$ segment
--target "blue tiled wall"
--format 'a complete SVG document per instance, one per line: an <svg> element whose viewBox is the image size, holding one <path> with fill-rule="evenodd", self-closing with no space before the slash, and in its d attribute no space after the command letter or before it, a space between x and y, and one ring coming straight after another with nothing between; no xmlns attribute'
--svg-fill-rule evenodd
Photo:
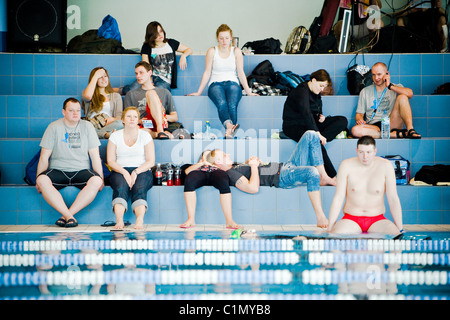
<svg viewBox="0 0 450 320"><path fill-rule="evenodd" d="M0 94L7 95L79 95L87 84L90 71L97 66L104 66L109 72L113 86L121 86L131 83L134 79L134 66L140 59L139 55L44 54L20 54L0 53ZM450 81L450 54L367 54L358 56L356 61L371 66L378 61L384 62L390 66L390 71L394 83L401 83L405 86L413 89L416 95L430 95L441 84ZM346 75L346 71L355 55L343 54L341 55L257 55L244 57L244 66L246 74L250 74L259 62L269 58L276 71L283 71L290 70L301 75L323 68L329 72L333 80L335 93L339 95L348 95ZM184 95L197 91L204 69L205 59L204 55L194 55L188 57L188 68L184 71L179 70L178 89L173 91L173 95Z"/></svg>
<svg viewBox="0 0 450 320"><path fill-rule="evenodd" d="M67 96L63 95L0 95L0 138L41 138L48 124L62 116L62 105ZM272 130L279 131L282 127L282 116L283 108L286 97L282 96L274 97L243 97L240 103L238 111L239 123L247 136L269 138ZM421 95L411 98L411 104L415 129L424 137L450 137L450 126L446 125L450 122L450 96ZM175 96L174 101L180 120L189 132L200 132L201 124L209 120L213 128L222 128L218 116L216 107L208 97L197 97ZM355 123L354 118L358 100L358 96L324 96L323 101L324 115L342 115L347 117L350 129ZM196 127L195 121L201 121L200 127ZM258 130L261 129L267 129L267 133ZM81 95L75 95L79 100ZM256 130L253 134L250 129Z"/></svg>
<svg viewBox="0 0 450 320"><path fill-rule="evenodd" d="M278 189L266 187L262 187L259 193L254 195L246 194L232 187L233 207L233 219L241 224L316 224L316 219L306 191L306 186L293 189ZM60 216L36 191L35 187L0 187L0 198L5 199L0 208L0 224L6 225L27 224L53 224ZM402 199L403 219L404 224L450 224L449 188L443 187L421 187L405 186L399 189L399 195ZM187 214L183 196L183 187L154 187L148 193L149 210L144 219L144 224L182 224L187 218ZM219 195L216 189L207 187L197 190L197 199L196 224L225 224L219 200ZM114 220L114 215L111 209L112 191L110 187L105 187L91 204L76 215L78 222L82 224L101 224L108 220ZM335 187L321 187L321 193L324 212L328 212L335 192ZM69 205L73 202L79 190L71 186L62 190L62 195ZM130 209L125 216L126 220L135 221ZM392 220L388 205L386 201L386 217Z"/></svg>
<svg viewBox="0 0 450 320"><path fill-rule="evenodd" d="M253 155L257 155L265 162L271 161L283 162L288 160L295 146L295 142L291 140L261 139L253 139L247 140L243 139L231 141L222 139L207 141L198 140L172 141L165 141L155 140L156 161L163 163L167 162L176 163L196 163L202 151L206 149L220 148L230 154L235 161L243 162ZM450 164L450 139L424 139L418 140L377 140L378 156L400 154L411 162L411 178L423 165L444 164ZM40 139L5 139L0 141L0 163L2 174L1 184L24 184L23 179L26 165L37 152L39 148ZM342 160L355 156L356 139L347 139L345 140L336 140L326 145L328 153L335 167L338 168ZM101 153L102 157L106 160L106 140L102 140Z"/></svg>

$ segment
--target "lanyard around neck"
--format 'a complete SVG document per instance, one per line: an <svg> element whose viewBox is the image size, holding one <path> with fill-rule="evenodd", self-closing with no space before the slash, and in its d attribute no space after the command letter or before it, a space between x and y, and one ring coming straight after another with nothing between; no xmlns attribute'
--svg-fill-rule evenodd
<svg viewBox="0 0 450 320"><path fill-rule="evenodd" d="M375 110L373 112L371 118L372 120L375 115L379 106L380 106L381 102L383 99L387 91L387 86L382 93L381 97L378 100L377 97L377 92L375 84L374 87L374 104L371 108Z"/></svg>

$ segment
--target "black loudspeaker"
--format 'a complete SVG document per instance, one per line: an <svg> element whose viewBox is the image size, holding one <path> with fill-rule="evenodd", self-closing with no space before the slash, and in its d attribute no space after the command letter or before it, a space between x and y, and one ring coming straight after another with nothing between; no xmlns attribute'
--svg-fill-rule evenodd
<svg viewBox="0 0 450 320"><path fill-rule="evenodd" d="M67 0L7 0L8 21L7 42L7 50L11 52L65 52L67 37L67 31L66 22Z"/></svg>

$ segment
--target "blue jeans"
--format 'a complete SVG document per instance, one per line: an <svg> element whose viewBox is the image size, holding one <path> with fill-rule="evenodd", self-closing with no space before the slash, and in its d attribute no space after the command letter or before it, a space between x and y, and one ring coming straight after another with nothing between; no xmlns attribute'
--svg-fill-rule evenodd
<svg viewBox="0 0 450 320"><path fill-rule="evenodd" d="M158 76L153 75L152 77L153 83L155 87L159 87L164 88L170 91L171 91L171 84L163 80L163 79Z"/></svg>
<svg viewBox="0 0 450 320"><path fill-rule="evenodd" d="M307 191L310 192L320 190L320 176L317 169L315 167L319 165L323 165L323 160L320 141L317 131L306 131L301 138L288 161L283 165L280 171L280 177L279 188L293 188L307 182Z"/></svg>
<svg viewBox="0 0 450 320"><path fill-rule="evenodd" d="M208 96L214 103L218 110L219 118L221 122L225 128L228 123L235 124L237 123L237 107L242 97L242 90L239 84L235 82L231 81L225 81L223 82L215 82L210 85L208 91Z"/></svg>
<svg viewBox="0 0 450 320"><path fill-rule="evenodd" d="M145 205L148 209L147 198L147 193L153 185L153 175L151 171L142 172L138 175L134 184L131 190L128 185L122 174L114 171L111 172L110 179L110 183L113 190L113 199L112 203L113 209L115 204L122 204L127 210L128 204L128 199L131 195L132 210L141 205ZM123 168L130 173L136 168L130 167Z"/></svg>

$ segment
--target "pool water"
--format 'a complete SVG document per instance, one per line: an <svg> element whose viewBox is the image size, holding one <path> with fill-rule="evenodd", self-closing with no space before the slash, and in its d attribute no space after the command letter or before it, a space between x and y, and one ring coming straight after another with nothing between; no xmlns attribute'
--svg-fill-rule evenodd
<svg viewBox="0 0 450 320"><path fill-rule="evenodd" d="M291 232L260 232L244 235L228 232L189 232L182 232L26 233L0 233L0 299L138 299L161 300L246 299L257 300L340 299L434 299L450 299L450 232L407 233L400 237L390 237L383 235L361 235L336 238L325 233L305 232L299 235Z"/></svg>

